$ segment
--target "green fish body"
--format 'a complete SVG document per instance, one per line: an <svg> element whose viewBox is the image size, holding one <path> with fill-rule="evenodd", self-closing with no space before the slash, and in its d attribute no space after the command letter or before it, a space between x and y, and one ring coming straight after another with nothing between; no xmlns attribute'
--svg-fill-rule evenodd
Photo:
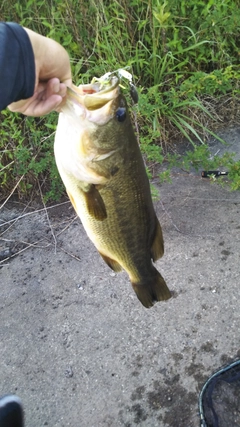
<svg viewBox="0 0 240 427"><path fill-rule="evenodd" d="M88 235L104 260L114 271L125 270L128 274L134 290L142 304L146 307L151 307L154 302L170 298L171 294L164 280L152 263L162 256L164 252L164 247L161 227L155 213L151 197L150 187L142 157L129 115L126 101L120 90L118 78L113 76L109 84L102 87L99 82L72 88L68 92L67 101L60 114L55 140L54 150L58 169L70 199Z"/></svg>

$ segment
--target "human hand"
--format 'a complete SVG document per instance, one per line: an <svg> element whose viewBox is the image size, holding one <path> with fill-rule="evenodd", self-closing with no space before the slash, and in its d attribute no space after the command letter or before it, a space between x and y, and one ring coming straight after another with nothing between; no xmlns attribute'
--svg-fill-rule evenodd
<svg viewBox="0 0 240 427"><path fill-rule="evenodd" d="M35 59L35 88L33 96L25 100L21 100L13 103L8 106L9 109L14 112L20 112L26 115L33 116L41 116L47 114L53 110L60 111L61 107L65 103L66 97L67 86L71 86L72 81L71 76L71 71L69 57L65 49L59 44L53 40L40 35L26 28L25 29L29 36L32 46Z"/></svg>

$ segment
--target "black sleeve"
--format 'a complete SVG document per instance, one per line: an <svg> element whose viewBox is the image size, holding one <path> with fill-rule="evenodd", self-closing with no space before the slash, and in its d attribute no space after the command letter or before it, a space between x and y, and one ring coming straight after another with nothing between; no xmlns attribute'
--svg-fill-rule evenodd
<svg viewBox="0 0 240 427"><path fill-rule="evenodd" d="M35 67L34 56L31 43L27 33L21 26L15 23L8 23L0 22L0 111L7 107L11 103L22 99L26 99L32 96L34 92L35 80Z"/></svg>

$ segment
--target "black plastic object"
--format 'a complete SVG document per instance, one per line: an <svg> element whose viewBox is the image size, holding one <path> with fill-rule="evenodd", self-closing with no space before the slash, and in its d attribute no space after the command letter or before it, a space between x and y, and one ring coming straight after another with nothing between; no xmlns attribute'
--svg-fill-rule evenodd
<svg viewBox="0 0 240 427"><path fill-rule="evenodd" d="M228 175L228 172L220 171L216 171L216 170L214 171L202 171L201 176L204 178L210 178L212 175L216 177Z"/></svg>
<svg viewBox="0 0 240 427"><path fill-rule="evenodd" d="M13 395L8 395L0 397L0 427L23 427L24 425L24 418L22 405L20 400L17 396Z"/></svg>
<svg viewBox="0 0 240 427"><path fill-rule="evenodd" d="M199 408L201 424L201 427L240 427L240 360L238 360L223 368L222 368L211 376L206 382L203 387L199 397Z"/></svg>

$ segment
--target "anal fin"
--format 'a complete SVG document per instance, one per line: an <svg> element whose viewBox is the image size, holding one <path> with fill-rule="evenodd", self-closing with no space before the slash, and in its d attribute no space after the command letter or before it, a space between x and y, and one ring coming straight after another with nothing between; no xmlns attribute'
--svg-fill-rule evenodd
<svg viewBox="0 0 240 427"><path fill-rule="evenodd" d="M122 268L120 264L116 261L105 255L103 255L100 251L99 253L103 259L110 268L116 272L118 272L122 270Z"/></svg>

